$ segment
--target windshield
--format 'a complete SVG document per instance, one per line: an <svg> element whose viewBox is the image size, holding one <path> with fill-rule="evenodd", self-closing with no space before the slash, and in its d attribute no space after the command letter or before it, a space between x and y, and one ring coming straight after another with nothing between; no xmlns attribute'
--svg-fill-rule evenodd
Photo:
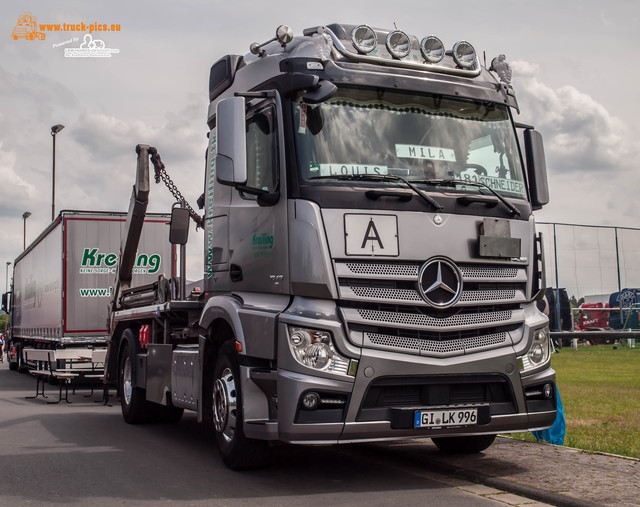
<svg viewBox="0 0 640 507"><path fill-rule="evenodd" d="M469 101L378 90L342 89L333 98L319 105L304 104L301 98L296 101L295 116L297 150L301 182L320 185L337 184L332 175L370 174L399 176L407 180L429 185L425 180L441 179L460 180L461 184L445 187L449 191L453 190L487 193L481 186L464 185L464 181L483 183L506 197L526 198L524 179L514 132L506 106ZM376 186L401 184L381 180L361 183ZM354 185L352 181L340 183Z"/></svg>

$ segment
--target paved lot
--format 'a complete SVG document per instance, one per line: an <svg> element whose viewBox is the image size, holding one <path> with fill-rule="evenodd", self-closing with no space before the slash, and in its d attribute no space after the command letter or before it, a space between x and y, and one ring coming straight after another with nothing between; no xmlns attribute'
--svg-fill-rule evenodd
<svg viewBox="0 0 640 507"><path fill-rule="evenodd" d="M537 501L560 505L586 505L591 502L613 505L636 505L640 494L638 484L640 468L637 461L582 453L571 450L501 439L482 455L471 457L452 457L441 454L428 440L397 443L326 447L282 446L274 449L271 466L266 470L243 473L230 472L222 464L205 427L197 424L193 415L186 415L178 425L130 426L122 421L119 406L107 407L79 394L70 397L72 404L48 405L42 399L24 400L35 392L35 379L8 370L5 362L0 369L0 505L47 505L63 503L85 505L147 505L171 502L183 505L252 505L259 501L261 505L316 505L320 504L365 505L540 505ZM56 396L55 387L47 385L47 392Z"/></svg>

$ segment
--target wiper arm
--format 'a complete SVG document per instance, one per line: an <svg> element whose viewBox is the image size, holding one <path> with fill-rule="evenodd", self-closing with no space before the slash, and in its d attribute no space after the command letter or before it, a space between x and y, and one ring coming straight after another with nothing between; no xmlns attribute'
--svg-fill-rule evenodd
<svg viewBox="0 0 640 507"><path fill-rule="evenodd" d="M409 181L397 175L369 174L340 174L338 175L333 175L313 176L309 179L334 179L344 181L382 181L395 182L399 181L405 184L424 200L440 212L444 207Z"/></svg>
<svg viewBox="0 0 640 507"><path fill-rule="evenodd" d="M481 188L485 188L491 192L502 203L508 208L512 215L522 216L520 212L517 208L489 186L481 182L457 180L453 179L426 179L422 180L411 180L414 182L427 184L437 186L451 186L455 187L459 185L467 185Z"/></svg>

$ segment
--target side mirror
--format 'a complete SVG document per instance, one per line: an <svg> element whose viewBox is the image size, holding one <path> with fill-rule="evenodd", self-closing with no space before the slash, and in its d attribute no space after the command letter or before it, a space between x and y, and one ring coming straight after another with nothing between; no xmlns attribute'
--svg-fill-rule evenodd
<svg viewBox="0 0 640 507"><path fill-rule="evenodd" d="M183 245L187 243L188 239L190 215L188 209L176 206L172 209L169 240L171 244L176 244Z"/></svg>
<svg viewBox="0 0 640 507"><path fill-rule="evenodd" d="M2 294L2 301L1 308L7 313L9 313L10 309L9 302L9 297L10 293L6 293Z"/></svg>
<svg viewBox="0 0 640 507"><path fill-rule="evenodd" d="M546 163L542 138L540 133L532 129L527 128L524 132L524 140L528 178L532 202L532 206L534 210L540 209L549 202L549 193L547 177Z"/></svg>
<svg viewBox="0 0 640 507"><path fill-rule="evenodd" d="M217 133L216 171L218 181L227 185L242 185L246 183L247 179L246 154L245 97L231 97L220 101L217 105L216 117Z"/></svg>

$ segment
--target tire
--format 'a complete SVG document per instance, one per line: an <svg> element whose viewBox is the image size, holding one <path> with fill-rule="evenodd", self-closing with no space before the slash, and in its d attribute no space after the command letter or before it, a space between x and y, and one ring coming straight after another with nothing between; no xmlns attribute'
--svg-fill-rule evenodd
<svg viewBox="0 0 640 507"><path fill-rule="evenodd" d="M432 438L433 443L443 452L451 454L476 454L485 450L494 442L496 435L478 435L476 436L446 437L436 437Z"/></svg>
<svg viewBox="0 0 640 507"><path fill-rule="evenodd" d="M165 406L159 406L157 412L156 421L160 423L170 424L174 424L179 422L183 416L184 410L183 408L179 408L171 405Z"/></svg>
<svg viewBox="0 0 640 507"><path fill-rule="evenodd" d="M135 358L138 348L138 344L137 339L132 331L128 329L123 333L120 349L118 367L118 391L120 395L122 414L125 421L130 424L150 423L157 416L157 410L155 405L146 401L146 390L135 386L136 373L135 371L136 363Z"/></svg>
<svg viewBox="0 0 640 507"><path fill-rule="evenodd" d="M238 360L234 340L226 341L221 347L215 363L213 379L212 396L212 408L213 424L216 442L223 461L227 467L233 470L245 470L263 467L266 463L268 455L268 446L266 442L247 438L244 434L243 427L242 400Z"/></svg>
<svg viewBox="0 0 640 507"><path fill-rule="evenodd" d="M23 355L23 348L21 343L20 343L16 345L17 363L16 368L19 373L28 373L28 365L27 365Z"/></svg>
<svg viewBox="0 0 640 507"><path fill-rule="evenodd" d="M18 369L18 365L17 361L15 362L13 362L10 360L9 351L7 351L6 354L7 361L9 365L9 369L12 371L16 371Z"/></svg>

